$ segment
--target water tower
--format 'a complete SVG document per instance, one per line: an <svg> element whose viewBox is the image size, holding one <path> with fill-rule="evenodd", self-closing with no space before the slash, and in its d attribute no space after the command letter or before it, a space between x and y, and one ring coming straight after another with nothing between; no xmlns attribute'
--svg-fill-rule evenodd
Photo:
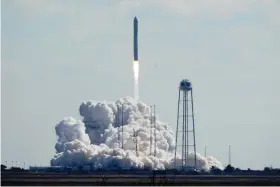
<svg viewBox="0 0 280 187"><path fill-rule="evenodd" d="M174 162L174 168L180 167L185 168L192 167L197 168L196 158L196 154L195 131L194 117L193 96L193 90L192 85L190 81L186 79L185 79L180 82L179 89L178 104L177 115L176 138ZM181 157L182 159L180 164L176 163L176 158L178 154L180 154L181 152ZM190 153L192 153L191 157L193 157L193 159L189 159ZM182 137L181 140L178 140L178 137ZM181 148L181 151L178 149Z"/></svg>

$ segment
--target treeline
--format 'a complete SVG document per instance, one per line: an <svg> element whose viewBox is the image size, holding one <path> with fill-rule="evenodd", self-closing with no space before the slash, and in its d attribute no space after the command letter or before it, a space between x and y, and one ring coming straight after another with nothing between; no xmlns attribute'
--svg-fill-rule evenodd
<svg viewBox="0 0 280 187"><path fill-rule="evenodd" d="M249 167L247 170L243 170L239 168L236 168L230 165L228 165L222 170L213 166L209 171L203 171L189 170L187 171L171 169L169 170L160 170L152 171L148 168L144 169L139 169L135 168L129 169L123 169L119 168L111 169L110 170L106 169L106 170L101 168L97 169L95 169L92 167L85 166L71 167L47 167L46 169L38 167L38 171L36 168L35 171L38 172L45 172L68 173L90 173L94 172L95 173L111 173L134 174L145 174L151 172L155 174L176 174L199 175L280 175L280 169L275 169L271 167L266 167L262 170L251 170ZM7 166L3 165L1 165L1 171L4 172L20 172L29 171L34 172L34 169L30 170L26 170L22 168L16 167L7 168ZM87 167L87 169L86 170L83 168Z"/></svg>
<svg viewBox="0 0 280 187"><path fill-rule="evenodd" d="M16 172L20 172L27 171L25 169L18 167L13 167L7 168L7 166L2 164L1 165L1 172L9 172L7 171Z"/></svg>
<svg viewBox="0 0 280 187"><path fill-rule="evenodd" d="M218 169L220 168L212 167L209 172L214 175L221 175L225 174L232 175L280 175L280 169L274 169L271 167L266 167L262 170L251 170L249 167L247 170L239 169L241 168L236 168L230 165L228 165L223 169L225 170Z"/></svg>

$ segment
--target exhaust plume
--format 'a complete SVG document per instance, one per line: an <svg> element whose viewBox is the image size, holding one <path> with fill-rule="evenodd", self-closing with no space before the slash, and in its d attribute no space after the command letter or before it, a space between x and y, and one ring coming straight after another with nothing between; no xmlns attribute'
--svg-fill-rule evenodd
<svg viewBox="0 0 280 187"><path fill-rule="evenodd" d="M133 63L134 79L134 99L137 100L139 99L139 87L138 83L139 77L139 63L138 61L134 61Z"/></svg>
<svg viewBox="0 0 280 187"><path fill-rule="evenodd" d="M169 169L173 167L175 161L179 166L181 162L180 153L174 161L174 150L175 146L174 135L169 125L160 121L157 116L156 125L155 124L157 144L152 148L156 147L156 156L150 155L150 130L151 126L150 119L152 113L150 106L140 101L130 97L124 97L115 102L99 101L86 101L81 104L79 109L82 120L77 120L71 117L65 118L57 123L55 128L58 139L55 146L56 152L51 161L52 166L75 166L92 164L95 169L100 168L110 169L111 168L140 168L163 169ZM197 153L197 165L198 169L210 170L211 165L222 169L223 167L221 163L211 156L205 157ZM118 140L118 133L121 127L121 124L116 123L116 118L121 119L121 112L118 117L117 106L123 105L123 135L122 133L124 147L122 149ZM135 142L132 136L134 132L137 132L138 138L138 157L136 153ZM194 158L193 153L190 153L188 158L189 164L194 163Z"/></svg>

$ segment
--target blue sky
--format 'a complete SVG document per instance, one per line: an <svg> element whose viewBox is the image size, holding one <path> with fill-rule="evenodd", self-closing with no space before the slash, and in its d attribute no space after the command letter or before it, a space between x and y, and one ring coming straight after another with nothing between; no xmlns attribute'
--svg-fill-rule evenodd
<svg viewBox="0 0 280 187"><path fill-rule="evenodd" d="M83 0L1 0L1 15L2 27L1 74L2 93L1 162L16 160L22 165L24 161L29 165L48 165L55 152L54 146L56 139L54 126L57 122L67 116L80 117L78 111L80 103L87 99L115 101L123 96L133 95L132 55L132 18L137 15L139 22L140 99L148 104L155 104L160 120L169 123L175 130L178 84L181 79L188 78L193 82L195 104L197 151L203 153L205 144L208 148L208 153L224 163L228 162L228 145L232 144L232 165L243 168L261 168L272 165L280 168L280 153L278 136L280 131L279 121L280 89L279 63L280 57L280 2L276 0L178 0L174 1L164 0L97 1Z"/></svg>

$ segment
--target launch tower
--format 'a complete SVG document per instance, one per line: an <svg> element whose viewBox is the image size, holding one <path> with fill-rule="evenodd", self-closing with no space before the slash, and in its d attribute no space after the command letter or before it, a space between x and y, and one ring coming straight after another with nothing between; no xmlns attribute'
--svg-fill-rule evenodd
<svg viewBox="0 0 280 187"><path fill-rule="evenodd" d="M174 162L174 168L180 167L185 168L193 167L197 169L196 156L195 130L193 103L193 91L192 86L190 81L186 79L185 79L180 82L179 88L178 105L177 117L176 136L176 140ZM181 163L176 163L177 152L181 152ZM178 141L178 136L182 137L181 142L180 144ZM192 163L189 162L193 159L189 159L189 157L194 157L194 158ZM181 147L181 151L177 150Z"/></svg>

